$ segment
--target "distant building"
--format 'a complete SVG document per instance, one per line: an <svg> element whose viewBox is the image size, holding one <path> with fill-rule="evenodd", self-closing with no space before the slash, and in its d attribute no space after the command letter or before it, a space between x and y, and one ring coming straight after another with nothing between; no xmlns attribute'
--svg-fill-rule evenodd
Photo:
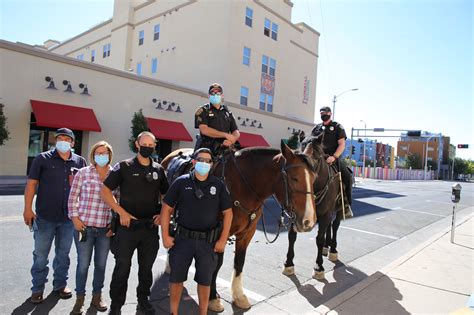
<svg viewBox="0 0 474 315"><path fill-rule="evenodd" d="M386 166L390 168L394 168L394 151L393 147L388 144L377 143L377 141L373 140L367 139L365 146L365 157L366 165L382 167ZM354 152L352 155L352 160L356 161L356 166L363 166L364 152L364 139L346 139L346 145L345 149L343 153L343 157L347 157L351 156L352 147L354 148Z"/></svg>

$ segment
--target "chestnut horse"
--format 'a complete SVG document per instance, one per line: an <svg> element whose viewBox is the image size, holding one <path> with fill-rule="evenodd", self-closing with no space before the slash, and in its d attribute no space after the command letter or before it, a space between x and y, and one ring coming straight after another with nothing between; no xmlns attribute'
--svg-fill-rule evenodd
<svg viewBox="0 0 474 315"><path fill-rule="evenodd" d="M234 153L229 151L224 156L224 160L217 163L212 173L224 179L233 201L233 219L230 234L236 237L235 245L234 268L231 289L233 302L238 308L247 309L252 307L243 291L242 273L247 248L256 230L258 219L261 217L264 201L274 194L281 204L292 214L295 228L300 232L311 231L317 219L313 194L313 184L315 176L315 166L312 157L312 146L308 146L304 153L295 152L282 142L281 150L257 147L243 149ZM219 254L218 259L218 265L213 275L213 280L211 285L210 310L215 305L222 307L216 289L216 278L223 261L223 254ZM172 159L180 153L191 153L193 149L181 149L173 152L163 160L162 165L166 169Z"/></svg>
<svg viewBox="0 0 474 315"><path fill-rule="evenodd" d="M324 279L323 255L327 255L330 247L329 260L333 261L337 261L338 257L336 248L337 244L337 233L342 217L342 210L339 177L336 169L328 164L321 143L321 136L306 138L301 147L312 147L312 152L313 158L316 162L316 176L314 184L315 200L317 208L316 212L317 216L318 231L316 239L317 249L317 258L312 277L319 280ZM294 255L294 243L296 242L297 232L291 227L288 232L288 237L289 243L286 261L284 265L283 274L289 276L294 274L294 265L293 261Z"/></svg>

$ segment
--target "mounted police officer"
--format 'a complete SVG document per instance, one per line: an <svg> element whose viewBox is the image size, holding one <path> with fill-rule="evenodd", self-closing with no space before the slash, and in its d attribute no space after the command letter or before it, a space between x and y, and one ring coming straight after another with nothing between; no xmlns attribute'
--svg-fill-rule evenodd
<svg viewBox="0 0 474 315"><path fill-rule="evenodd" d="M183 288L183 282L187 280L188 270L194 258L195 261L196 272L194 279L198 284L199 309L201 315L207 314L212 276L217 266L217 253L223 253L228 238L232 220L232 201L229 193L225 185L219 178L209 174L213 162L211 150L207 148L200 148L193 155L194 170L190 173L180 176L173 182L164 199L161 222L163 246L169 249L169 261L171 270L170 277L170 310L171 314L177 315L180 300ZM169 226L171 212L176 217L177 227ZM221 222L220 216L224 216Z"/></svg>
<svg viewBox="0 0 474 315"><path fill-rule="evenodd" d="M152 133L146 131L139 134L135 142L138 152L136 157L122 161L116 164L105 180L102 190L102 198L119 216L120 221L111 244L111 249L115 258L115 265L110 286L111 307L109 314L120 314L120 310L126 300L127 284L131 267L133 254L137 250L138 263L139 267L137 292L138 310L146 314L155 314L154 310L148 299L153 280L152 269L159 247L159 238L158 227L160 223L161 199L161 194L165 194L168 189L168 182L163 167L150 158L155 149L156 139ZM113 196L111 191L120 186L120 201L119 204Z"/></svg>
<svg viewBox="0 0 474 315"><path fill-rule="evenodd" d="M234 144L238 139L240 134L234 117L227 107L223 102L224 95L222 85L215 83L210 86L208 91L210 104L208 103L198 108L195 114L195 128L199 129L200 135L196 143L195 150L205 147L210 149L214 155L217 153L217 149L221 146L228 147Z"/></svg>
<svg viewBox="0 0 474 315"><path fill-rule="evenodd" d="M322 142L324 146L324 151L327 156L326 160L328 164L335 165L341 173L342 178L345 188L345 196L347 199L347 203L345 207L345 217L349 218L353 216L351 207L352 201L352 190L351 192L352 184L352 177L348 168L340 158L341 155L344 151L347 137L344 129L342 125L336 122L331 120L332 113L330 107L325 106L320 109L320 115L322 122L314 127L311 133L312 136L317 136L322 134L323 138Z"/></svg>

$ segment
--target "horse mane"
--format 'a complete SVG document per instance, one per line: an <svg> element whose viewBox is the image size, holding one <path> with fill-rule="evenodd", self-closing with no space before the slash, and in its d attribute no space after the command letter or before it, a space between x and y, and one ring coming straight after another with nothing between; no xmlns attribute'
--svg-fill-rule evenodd
<svg viewBox="0 0 474 315"><path fill-rule="evenodd" d="M322 134L320 134L316 136L311 136L304 139L301 145L302 150L304 150L305 149L307 145L311 144L313 148L313 158L318 159L324 157L325 153L324 152L324 145L322 142Z"/></svg>

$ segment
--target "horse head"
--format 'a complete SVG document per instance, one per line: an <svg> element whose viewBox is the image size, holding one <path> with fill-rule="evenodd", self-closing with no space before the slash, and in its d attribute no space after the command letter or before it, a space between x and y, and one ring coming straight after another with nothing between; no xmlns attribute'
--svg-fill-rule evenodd
<svg viewBox="0 0 474 315"><path fill-rule="evenodd" d="M281 153L275 157L281 166L281 172L283 180L283 185L279 184L275 189L275 195L295 219L295 225L298 232L305 232L310 231L316 222L316 208L313 196L314 194L313 187L313 183L315 179L315 164L312 158L313 150L312 146L307 146L306 150L302 153L291 150L286 144L281 143Z"/></svg>

